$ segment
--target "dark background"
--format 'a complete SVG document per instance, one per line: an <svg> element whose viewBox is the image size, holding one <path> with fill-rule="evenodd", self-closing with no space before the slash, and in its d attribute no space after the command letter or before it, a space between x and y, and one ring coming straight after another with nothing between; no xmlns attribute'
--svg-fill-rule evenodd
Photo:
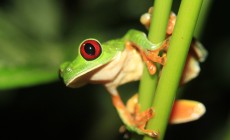
<svg viewBox="0 0 230 140"><path fill-rule="evenodd" d="M85 140L92 139L113 140L122 139L123 135L118 133L121 122L113 106L109 95L102 86L94 85L88 85L78 89L71 89L66 87L61 80L55 80L57 81L27 87L23 87L0 91L0 139L25 139L80 139ZM225 140L230 139L227 135L230 130L229 113L230 73L230 46L230 27L229 14L227 11L229 7L228 1L214 1L211 8L206 24L203 30L203 35L201 41L207 49L209 53L207 61L200 66L202 70L199 77L188 83L184 89L183 98L192 99L203 102L207 108L207 112L200 120L186 124L174 125L169 125L165 138L166 140L173 139L180 140L184 139L191 140ZM80 0L76 1L66 0L59 0L58 2L61 6L63 19L61 32L63 40L76 33L80 36L90 36L74 26L76 22L82 22L89 20L90 26L94 20L101 37L105 31L108 36L104 37L105 40L114 37L118 37L123 34L130 28L136 28L145 30L139 23L139 16L146 11L148 7L152 5L152 1L142 1L144 4L143 8L138 10L136 2L117 0L112 0L108 2L99 1L92 1L91 5L86 1ZM137 91L138 82L119 87L125 101L130 96ZM5 9L13 6L14 0L0 0L0 8ZM127 7L131 2L133 6ZM130 12L133 9L134 13Z"/></svg>

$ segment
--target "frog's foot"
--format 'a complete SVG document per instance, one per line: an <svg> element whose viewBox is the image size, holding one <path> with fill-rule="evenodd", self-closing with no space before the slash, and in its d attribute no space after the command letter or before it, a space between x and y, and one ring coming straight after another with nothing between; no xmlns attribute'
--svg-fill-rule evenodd
<svg viewBox="0 0 230 140"><path fill-rule="evenodd" d="M145 13L141 16L140 21L147 29L149 29L151 21L151 16L153 11L153 7L150 7L147 13ZM169 19L167 28L166 33L169 35L171 35L174 29L175 24L176 20L176 16L175 13L171 12Z"/></svg>
<svg viewBox="0 0 230 140"><path fill-rule="evenodd" d="M161 56L159 56L159 51L148 51L146 55L147 59L152 61L153 62L160 63L158 64L165 65L166 61L166 53L162 53L164 54Z"/></svg>
<svg viewBox="0 0 230 140"><path fill-rule="evenodd" d="M147 129L145 128L148 121L154 116L154 112L152 108L148 109L140 113L139 111L135 109L136 110L135 113L131 113L133 118L133 125L126 125L126 129L132 131L133 131L141 135L147 135L153 138L158 138L159 136L159 132L153 130ZM137 103L136 106L138 106Z"/></svg>
<svg viewBox="0 0 230 140"><path fill-rule="evenodd" d="M127 101L126 106L127 110L131 113L134 118L135 121L138 126L140 126L147 123L147 121L153 117L154 113L153 109L151 108L148 109L140 113L140 107L138 103L138 95L136 94L133 96Z"/></svg>
<svg viewBox="0 0 230 140"><path fill-rule="evenodd" d="M186 100L182 99L184 100L177 100L175 101L172 109L170 118L169 122L172 124L177 124L189 122L197 120L205 114L206 110L206 109L203 103L197 101L191 100Z"/></svg>
<svg viewBox="0 0 230 140"><path fill-rule="evenodd" d="M166 54L169 44L169 42L170 38L168 38L162 43L161 47L156 50L150 51L152 50L148 50L144 52L145 51L140 50L140 54L141 54L143 60L146 64L150 74L152 75L155 74L155 73L157 69L154 63L154 62L158 63L162 65L165 65L167 58L166 59ZM162 50L162 54L160 57L159 54Z"/></svg>
<svg viewBox="0 0 230 140"><path fill-rule="evenodd" d="M120 117L125 125L127 130L143 135L147 135L151 137L155 138L159 137L158 132L151 130L145 129L145 126L149 119L153 117L153 111L152 109L148 109L145 111L141 113L139 113L139 107L137 103L137 96L133 96L127 103L127 106L124 105L120 98L120 96L115 96L113 95L112 97L114 106L115 106L118 112ZM124 132L124 129L120 129L120 131Z"/></svg>
<svg viewBox="0 0 230 140"><path fill-rule="evenodd" d="M140 53L142 57L143 60L147 66L148 70L151 75L155 74L157 69L155 64L151 61L150 61L146 55L142 50Z"/></svg>
<svg viewBox="0 0 230 140"><path fill-rule="evenodd" d="M169 19L167 28L166 33L169 35L171 35L174 29L174 28L176 21L176 14L173 12L171 12L170 17Z"/></svg>
<svg viewBox="0 0 230 140"><path fill-rule="evenodd" d="M161 46L161 47L156 50L150 51L152 50L148 50L146 54L146 57L153 62L160 63L158 64L165 65L166 61L166 53L165 53L168 48L170 41L170 37L165 40L163 42ZM159 53L162 51L163 55L162 53L162 56L159 56Z"/></svg>
<svg viewBox="0 0 230 140"><path fill-rule="evenodd" d="M148 12L143 14L140 18L140 20L141 24L142 24L148 29L149 29L151 21L151 15L153 11L153 7L150 7L148 10Z"/></svg>
<svg viewBox="0 0 230 140"><path fill-rule="evenodd" d="M166 56L165 52L162 56L157 55L159 54L159 51L149 51L146 53L145 54L142 50L140 53L142 57L143 60L147 66L148 70L151 75L154 75L155 74L157 69L155 64L153 63L156 62L160 64L164 65L166 61Z"/></svg>
<svg viewBox="0 0 230 140"><path fill-rule="evenodd" d="M132 115L135 123L135 127L134 128L133 127L127 129L134 129L140 134L144 134L154 138L156 138L160 135L159 134L157 131L145 129L145 127L147 123L154 115L154 110L151 108L148 109L140 113L140 107L138 103L138 95L136 94L130 98L127 102L126 107L128 110Z"/></svg>
<svg viewBox="0 0 230 140"><path fill-rule="evenodd" d="M150 108L140 113L139 110L139 109L134 112L136 113L132 114L134 118L135 126L134 128L131 128L131 130L134 129L134 130L136 129L136 131L140 134L144 134L149 136L153 138L157 138L159 137L159 133L156 131L148 129L145 128L148 121L154 116L154 112L153 109ZM137 103L136 106L139 106ZM136 126L137 128L135 128Z"/></svg>

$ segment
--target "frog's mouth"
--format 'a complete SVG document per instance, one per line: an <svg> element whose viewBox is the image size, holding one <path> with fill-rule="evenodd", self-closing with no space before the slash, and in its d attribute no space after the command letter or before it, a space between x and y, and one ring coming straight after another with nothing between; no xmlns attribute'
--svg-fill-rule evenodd
<svg viewBox="0 0 230 140"><path fill-rule="evenodd" d="M90 80L92 76L103 68L111 62L114 60L112 60L110 61L105 64L100 65L89 70L83 73L77 77L74 78L70 80L69 81L66 85L67 86L72 88L76 88L81 87L87 84L88 83L99 83L104 82L102 83L106 82L105 80L101 81L97 81L99 82L95 81L93 82Z"/></svg>
<svg viewBox="0 0 230 140"><path fill-rule="evenodd" d="M80 87L88 83L92 83L92 81L90 78L93 76L98 75L97 72L98 71L103 67L112 62L121 56L123 50L119 50L119 49L115 47L112 47L107 50L108 51L104 50L103 52L97 59L93 60L86 60L82 57L76 57L78 58L71 62L67 62L61 65L60 70L60 75L63 79L66 86L74 88ZM115 65L111 67L116 67L116 65ZM95 82L94 79L93 82ZM79 56L81 55L80 53ZM105 77L104 75L103 78Z"/></svg>
<svg viewBox="0 0 230 140"><path fill-rule="evenodd" d="M120 71L122 69L124 61L126 57L126 55L121 55L124 53L118 53L113 59L105 63L103 63L85 71L71 79L67 82L67 86L75 88L80 87L88 83L99 84L103 84L108 82L114 79Z"/></svg>

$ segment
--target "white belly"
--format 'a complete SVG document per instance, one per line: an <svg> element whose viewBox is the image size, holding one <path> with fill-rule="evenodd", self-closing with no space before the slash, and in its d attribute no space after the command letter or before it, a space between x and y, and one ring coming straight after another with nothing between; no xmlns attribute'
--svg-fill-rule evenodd
<svg viewBox="0 0 230 140"><path fill-rule="evenodd" d="M90 83L95 83L108 84L106 83L114 84L117 86L128 82L133 81L139 80L142 74L143 68L143 63L141 57L138 52L134 49L128 49L126 48L123 52L119 54L116 58L107 64L101 67L94 71L94 75L93 73L89 80Z"/></svg>

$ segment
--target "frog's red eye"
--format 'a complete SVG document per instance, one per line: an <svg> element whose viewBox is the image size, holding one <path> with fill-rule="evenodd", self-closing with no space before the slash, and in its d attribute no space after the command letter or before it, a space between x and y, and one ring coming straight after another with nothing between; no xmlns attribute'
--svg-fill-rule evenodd
<svg viewBox="0 0 230 140"><path fill-rule="evenodd" d="M81 44L80 48L80 52L84 59L85 58L87 60L93 60L100 56L101 52L101 46L99 42L97 40L89 39L90 40L86 40Z"/></svg>

